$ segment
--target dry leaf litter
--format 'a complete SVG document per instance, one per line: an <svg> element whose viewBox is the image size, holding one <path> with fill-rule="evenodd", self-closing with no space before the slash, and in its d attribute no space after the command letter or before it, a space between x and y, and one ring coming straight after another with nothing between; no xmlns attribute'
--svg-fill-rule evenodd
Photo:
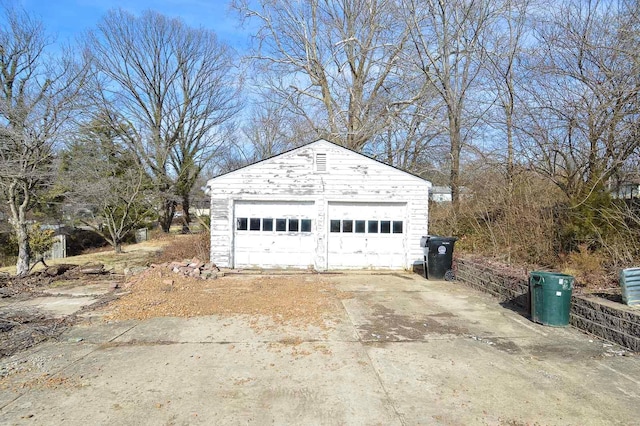
<svg viewBox="0 0 640 426"><path fill-rule="evenodd" d="M188 317L214 315L232 316L239 315L267 316L276 324L311 325L323 327L326 320L338 312L339 292L330 284L317 275L228 275L221 278L204 280L200 277L190 276L183 271L173 272L174 264L156 265L134 276L130 276L124 287L128 292L110 304L105 319L110 320L146 319L156 317Z"/></svg>

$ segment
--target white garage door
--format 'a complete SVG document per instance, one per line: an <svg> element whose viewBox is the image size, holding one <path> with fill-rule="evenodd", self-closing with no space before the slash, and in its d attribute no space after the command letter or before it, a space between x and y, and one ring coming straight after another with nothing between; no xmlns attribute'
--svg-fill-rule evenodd
<svg viewBox="0 0 640 426"><path fill-rule="evenodd" d="M406 266L406 225L405 221L406 211L406 203L329 203L328 268L333 269L366 268L381 268L400 269Z"/></svg>
<svg viewBox="0 0 640 426"><path fill-rule="evenodd" d="M234 208L235 227L234 234L234 267L264 267L268 268L289 267L306 268L314 264L315 241L314 202L287 202L237 201Z"/></svg>

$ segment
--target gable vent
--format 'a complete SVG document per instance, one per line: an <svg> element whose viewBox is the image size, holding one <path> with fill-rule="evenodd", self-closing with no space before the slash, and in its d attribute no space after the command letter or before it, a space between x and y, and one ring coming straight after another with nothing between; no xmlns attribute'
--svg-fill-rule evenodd
<svg viewBox="0 0 640 426"><path fill-rule="evenodd" d="M318 153L315 155L316 171L319 172L326 172L327 170L327 157L326 153Z"/></svg>

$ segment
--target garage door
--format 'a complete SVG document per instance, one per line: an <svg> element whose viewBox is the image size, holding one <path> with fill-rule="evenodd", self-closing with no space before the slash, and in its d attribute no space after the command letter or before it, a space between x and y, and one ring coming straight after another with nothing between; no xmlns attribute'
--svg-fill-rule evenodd
<svg viewBox="0 0 640 426"><path fill-rule="evenodd" d="M269 268L284 267L306 268L314 264L314 254L316 245L314 231L314 202L289 202L237 201L234 207L235 228L234 233L234 267L265 267Z"/></svg>
<svg viewBox="0 0 640 426"><path fill-rule="evenodd" d="M406 266L406 225L405 221L406 211L406 203L329 203L328 267L332 269L381 268L400 269Z"/></svg>

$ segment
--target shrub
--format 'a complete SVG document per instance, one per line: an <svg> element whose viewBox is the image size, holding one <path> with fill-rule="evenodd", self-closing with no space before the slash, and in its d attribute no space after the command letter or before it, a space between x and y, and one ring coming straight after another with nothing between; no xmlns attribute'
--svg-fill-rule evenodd
<svg viewBox="0 0 640 426"><path fill-rule="evenodd" d="M560 265L563 273L571 275L575 277L575 284L580 287L602 287L607 285L608 280L606 271L603 267L603 257L597 252L591 251L586 244L580 244L576 250L564 255L559 255Z"/></svg>
<svg viewBox="0 0 640 426"><path fill-rule="evenodd" d="M32 261L37 261L43 258L47 252L51 249L55 241L55 232L51 229L42 229L41 224L37 222L29 226L29 244L31 251Z"/></svg>
<svg viewBox="0 0 640 426"><path fill-rule="evenodd" d="M0 233L0 267L8 266L16 263L18 253L18 249L17 245L12 237L12 234L8 232L4 233Z"/></svg>
<svg viewBox="0 0 640 426"><path fill-rule="evenodd" d="M180 235L171 235L166 238L173 240L158 254L158 261L162 262L181 261L187 259L191 259L195 257L203 261L208 261L210 256L210 239L208 231L204 233Z"/></svg>
<svg viewBox="0 0 640 426"><path fill-rule="evenodd" d="M460 238L455 250L468 251L498 259L508 264L517 263L544 265L553 265L557 260L558 247L554 206L558 199L558 194L551 185L532 174L524 172L515 177L510 193L502 175L489 173L476 180L466 187L466 192L461 199L458 217L454 216L451 204L431 204L429 233L441 235L453 235Z"/></svg>
<svg viewBox="0 0 640 426"><path fill-rule="evenodd" d="M456 252L468 252L493 258L507 264L518 264L530 269L562 270L575 277L577 285L589 289L617 286L617 274L621 268L637 266L637 260L640 256L640 203L636 200L613 199L604 187L599 186L582 198L571 200L547 179L526 170L519 171L510 186L502 175L491 170L481 170L465 188L456 218L450 204L431 204L429 233L459 236Z"/></svg>

